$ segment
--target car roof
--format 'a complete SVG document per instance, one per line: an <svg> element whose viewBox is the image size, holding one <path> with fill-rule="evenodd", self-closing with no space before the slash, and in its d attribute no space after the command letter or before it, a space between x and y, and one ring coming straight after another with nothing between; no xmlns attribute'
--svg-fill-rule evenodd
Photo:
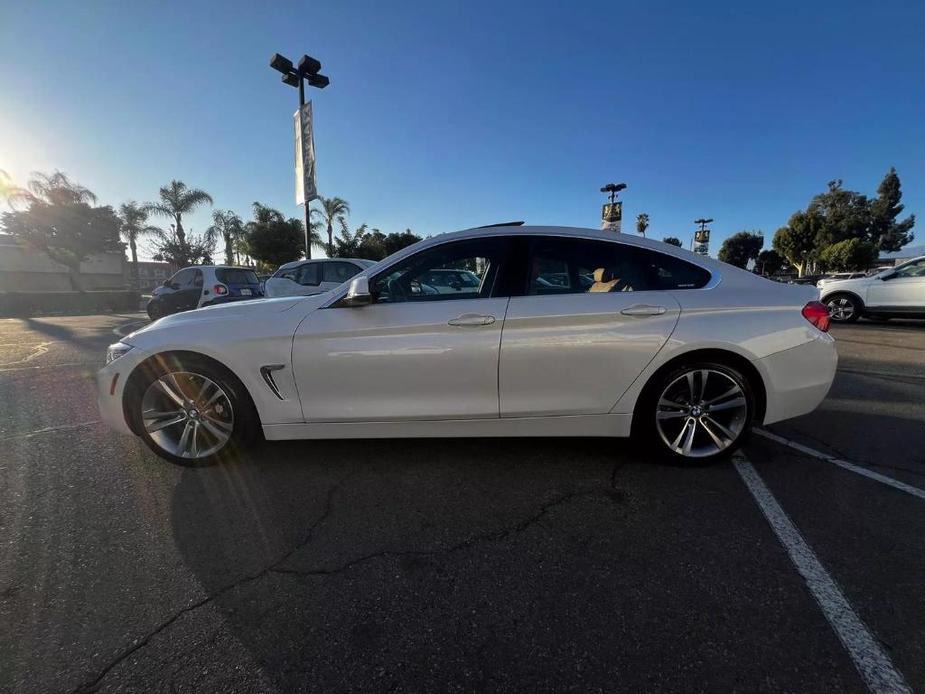
<svg viewBox="0 0 925 694"><path fill-rule="evenodd" d="M369 267L377 262L368 259L350 258L341 258L331 258L301 259L282 264L277 269L277 271L297 267L303 264L311 262L319 263L330 262L340 262L345 261L360 265L363 267Z"/></svg>
<svg viewBox="0 0 925 694"><path fill-rule="evenodd" d="M209 269L231 269L252 271L256 272L256 269L252 267L228 265L191 265L183 267L179 270L196 269L202 270Z"/></svg>

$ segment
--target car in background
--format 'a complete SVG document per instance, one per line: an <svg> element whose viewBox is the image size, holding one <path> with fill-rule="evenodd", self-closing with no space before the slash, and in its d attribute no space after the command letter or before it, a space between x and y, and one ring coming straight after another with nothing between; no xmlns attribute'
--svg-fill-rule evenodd
<svg viewBox="0 0 925 694"><path fill-rule="evenodd" d="M284 264L270 277L264 282L264 290L267 297L302 296L320 294L335 288L365 269L374 265L376 261L348 258L301 260Z"/></svg>
<svg viewBox="0 0 925 694"><path fill-rule="evenodd" d="M869 277L829 281L820 288L820 300L827 306L832 321L838 323L850 323L862 316L877 320L887 320L894 317L925 318L925 256L920 256L893 268L889 268Z"/></svg>
<svg viewBox="0 0 925 694"><path fill-rule="evenodd" d="M823 277L816 282L816 287L821 289L830 282L851 279L856 279L866 277L869 273L860 271L855 271L853 272L846 272L832 273Z"/></svg>
<svg viewBox="0 0 925 694"><path fill-rule="evenodd" d="M220 265L213 266L191 266L180 270L154 290L153 294L146 307L149 316L153 321L168 315L208 306L263 297L259 279L255 271L251 268Z"/></svg>
<svg viewBox="0 0 925 694"><path fill-rule="evenodd" d="M590 229L501 226L428 237L361 272L336 290L313 296L290 296L202 309L198 315L173 315L122 338L108 349L106 366L97 374L102 419L122 433L138 435L158 456L186 465L236 459L245 443L262 435L268 440L333 438L553 436L638 437L648 452L691 463L729 456L753 427L812 412L827 394L838 363L833 339L828 333L829 315L815 288L772 283L736 267L657 241ZM425 282L457 271L469 267L479 281L445 294ZM607 440L600 448L617 456L623 445Z"/></svg>

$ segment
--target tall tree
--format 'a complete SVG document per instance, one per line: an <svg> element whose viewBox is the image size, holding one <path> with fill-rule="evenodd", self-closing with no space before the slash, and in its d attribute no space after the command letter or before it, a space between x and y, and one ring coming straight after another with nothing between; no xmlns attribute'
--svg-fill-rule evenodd
<svg viewBox="0 0 925 694"><path fill-rule="evenodd" d="M26 189L15 184L7 171L0 169L0 200L6 201L10 208L14 210L14 203L21 202L30 202L32 198L31 193Z"/></svg>
<svg viewBox="0 0 925 694"><path fill-rule="evenodd" d="M764 235L760 232L741 231L725 239L717 256L719 260L742 268L746 268L750 260L757 260L764 242Z"/></svg>
<svg viewBox="0 0 925 694"><path fill-rule="evenodd" d="M333 232L335 223L342 225L345 221L350 211L349 204L344 200L338 197L332 197L330 198L318 197L321 208L312 208L311 215L319 217L326 229L327 235L327 255L332 255L334 251L334 239Z"/></svg>
<svg viewBox="0 0 925 694"><path fill-rule="evenodd" d="M682 242L679 238L670 236L668 237L664 237L663 240L665 243L679 247L684 247Z"/></svg>
<svg viewBox="0 0 925 694"><path fill-rule="evenodd" d="M44 252L53 260L68 267L70 283L75 290L81 290L80 264L96 253L123 249L119 239L120 221L110 206L92 206L97 198L90 190L71 180L62 172L57 171L53 174L35 174L30 182L27 208L4 213L2 219L6 232L17 237L27 246Z"/></svg>
<svg viewBox="0 0 925 694"><path fill-rule="evenodd" d="M360 257L361 248L368 231L368 227L365 223L358 227L355 231L351 232L346 222L342 222L340 235L334 239L334 252L331 257L351 258Z"/></svg>
<svg viewBox="0 0 925 694"><path fill-rule="evenodd" d="M818 213L812 211L793 213L787 225L777 230L772 243L774 250L786 258L797 269L799 277L803 277L808 264L813 258L817 248L817 242L824 220Z"/></svg>
<svg viewBox="0 0 925 694"><path fill-rule="evenodd" d="M905 206L900 203L902 196L900 179L893 166L877 188L878 197L870 203L870 224L871 236L870 240L878 246L879 250L888 252L900 250L906 244L914 240L914 236L911 232L915 222L915 214L910 215L901 221L897 221L897 217L901 214Z"/></svg>
<svg viewBox="0 0 925 694"><path fill-rule="evenodd" d="M230 265L235 264L234 249L235 241L244 234L244 224L240 217L231 210L215 210L212 215L213 223L206 232L216 240L220 237L224 241L225 264Z"/></svg>
<svg viewBox="0 0 925 694"><path fill-rule="evenodd" d="M151 232L155 252L152 257L156 260L166 262L175 267L181 267L200 264L211 264L215 245L215 239L213 235L208 233L201 235L190 232L184 234L182 241L176 231L175 225L170 225L169 232L156 228Z"/></svg>
<svg viewBox="0 0 925 694"><path fill-rule="evenodd" d="M647 230L650 224L650 219L648 213L642 213L637 216L636 223L636 228L638 233L645 237L646 230Z"/></svg>
<svg viewBox="0 0 925 694"><path fill-rule="evenodd" d="M828 271L837 271L868 270L874 263L878 256L878 248L872 243L859 238L850 238L829 246L822 250L819 258Z"/></svg>
<svg viewBox="0 0 925 694"><path fill-rule="evenodd" d="M134 201L128 201L120 206L119 216L120 222L120 232L124 240L128 242L131 255L133 284L137 289L139 276L138 272L137 241L143 236L157 232L161 230L147 224L148 213L143 206Z"/></svg>
<svg viewBox="0 0 925 694"><path fill-rule="evenodd" d="M305 247L304 226L301 220L293 218L287 219L277 210L257 202L253 204L253 220L246 225L246 234L248 254L266 268L275 268L282 264L301 258L304 254Z"/></svg>
<svg viewBox="0 0 925 694"><path fill-rule="evenodd" d="M844 189L842 179L836 179L828 182L829 190L814 197L806 212L814 215L820 222L817 232L816 247L821 249L831 244L851 238L869 239L870 230L870 211L868 198L861 193Z"/></svg>
<svg viewBox="0 0 925 694"><path fill-rule="evenodd" d="M761 251L756 262L756 268L761 275L768 276L772 276L776 274L783 268L786 263L785 259L774 249Z"/></svg>
<svg viewBox="0 0 925 694"><path fill-rule="evenodd" d="M174 222L174 232L177 241L181 244L186 241L186 236L182 221L183 215L191 213L203 204L213 205L212 197L203 190L187 187L185 183L174 179L168 184L159 189L159 201L146 205L146 210L150 213L172 218Z"/></svg>

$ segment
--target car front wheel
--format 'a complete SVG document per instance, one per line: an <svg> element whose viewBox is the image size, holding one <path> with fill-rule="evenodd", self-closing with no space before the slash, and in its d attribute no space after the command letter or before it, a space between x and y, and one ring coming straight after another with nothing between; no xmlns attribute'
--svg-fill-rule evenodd
<svg viewBox="0 0 925 694"><path fill-rule="evenodd" d="M256 415L252 403L236 378L208 362L195 360L187 363L162 363L158 369L148 374L137 390L132 407L140 435L151 450L161 457L181 465L200 465L230 459L256 435Z"/></svg>
<svg viewBox="0 0 925 694"><path fill-rule="evenodd" d="M736 370L718 363L688 364L665 375L648 390L648 395L641 404L643 409L637 415L643 417L641 431L647 440L654 443L661 452L669 458L677 460L704 462L728 456L741 444L749 429L754 415L754 399L746 378Z"/></svg>
<svg viewBox="0 0 925 694"><path fill-rule="evenodd" d="M837 294L826 299L825 304L828 308L830 317L833 322L844 323L850 323L855 321L859 318L861 311L861 307L859 301L850 295L844 294Z"/></svg>

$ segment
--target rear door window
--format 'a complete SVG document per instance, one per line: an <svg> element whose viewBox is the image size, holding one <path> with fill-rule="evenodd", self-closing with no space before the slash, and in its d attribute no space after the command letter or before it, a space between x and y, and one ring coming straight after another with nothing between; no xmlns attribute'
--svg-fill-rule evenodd
<svg viewBox="0 0 925 694"><path fill-rule="evenodd" d="M323 265L323 282L343 283L361 271L359 267L351 263L343 262L325 262Z"/></svg>
<svg viewBox="0 0 925 694"><path fill-rule="evenodd" d="M710 278L710 273L695 265L669 255L621 243L586 239L554 237L533 237L530 242L526 294L533 295L609 292L620 292L698 288L705 286Z"/></svg>
<svg viewBox="0 0 925 694"><path fill-rule="evenodd" d="M259 279L253 270L238 268L217 268L216 275L219 281L225 284L248 285L255 285L259 284Z"/></svg>

